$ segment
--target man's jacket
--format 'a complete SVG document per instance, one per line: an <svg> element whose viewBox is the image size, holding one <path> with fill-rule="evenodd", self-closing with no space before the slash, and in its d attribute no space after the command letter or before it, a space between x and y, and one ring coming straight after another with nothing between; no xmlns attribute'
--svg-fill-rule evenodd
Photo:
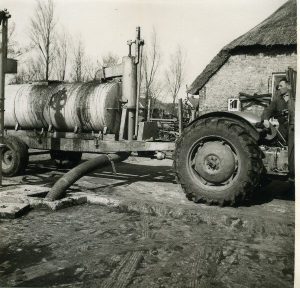
<svg viewBox="0 0 300 288"><path fill-rule="evenodd" d="M275 95L269 106L265 108L261 116L262 120L268 120L272 117L278 119L279 124L282 125L287 123L288 119L287 115L284 115L283 112L284 110L288 111L288 102L285 101L282 95Z"/></svg>

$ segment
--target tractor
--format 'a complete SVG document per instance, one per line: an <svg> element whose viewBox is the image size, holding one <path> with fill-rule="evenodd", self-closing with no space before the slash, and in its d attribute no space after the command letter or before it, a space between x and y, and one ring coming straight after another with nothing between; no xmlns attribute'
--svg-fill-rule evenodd
<svg viewBox="0 0 300 288"><path fill-rule="evenodd" d="M271 125L268 129L264 127L259 116L249 112L214 112L205 114L197 118L186 127L176 142L176 148L174 154L174 166L177 177L188 199L198 202L202 202L224 206L233 206L249 201L266 180L275 177L286 178L294 184L294 119L296 87L296 71L289 68L286 76L290 83L290 98L288 111L283 111L288 118L289 128L288 144L284 139L276 126Z"/></svg>

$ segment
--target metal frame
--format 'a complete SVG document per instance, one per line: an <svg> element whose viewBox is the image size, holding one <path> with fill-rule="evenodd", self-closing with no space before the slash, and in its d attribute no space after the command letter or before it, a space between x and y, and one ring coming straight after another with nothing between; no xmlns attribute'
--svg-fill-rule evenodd
<svg viewBox="0 0 300 288"><path fill-rule="evenodd" d="M30 149L51 150L74 151L88 153L101 153L120 152L153 151L173 151L175 148L175 142L170 142L147 141L127 140L115 140L115 134L107 134L107 135L88 133L82 133L78 134L70 132L48 132L42 131L20 130L17 131L13 130L7 130L5 134L14 136L19 138L27 144Z"/></svg>

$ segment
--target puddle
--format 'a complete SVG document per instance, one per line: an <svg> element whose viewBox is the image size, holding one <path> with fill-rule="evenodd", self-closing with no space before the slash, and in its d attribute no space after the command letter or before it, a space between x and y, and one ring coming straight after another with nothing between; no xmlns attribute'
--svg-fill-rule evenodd
<svg viewBox="0 0 300 288"><path fill-rule="evenodd" d="M75 273L79 266L71 266L73 267L68 267L51 273L45 274L42 276L26 281L18 282L18 284L14 287L45 287L45 282L49 286L65 284L77 283L75 282L81 281L82 275L84 273Z"/></svg>
<svg viewBox="0 0 300 288"><path fill-rule="evenodd" d="M35 245L33 246L15 246L11 248L9 247L0 248L0 270L2 270L2 275L8 275L15 271L16 269L20 269L31 266L35 264L40 262L44 258L51 256L51 248L44 246L39 246ZM1 279L0 282L1 284Z"/></svg>
<svg viewBox="0 0 300 288"><path fill-rule="evenodd" d="M29 197L38 198L45 198L48 192L49 191L45 191L38 193L30 194L26 195Z"/></svg>
<svg viewBox="0 0 300 288"><path fill-rule="evenodd" d="M46 282L48 286L63 284L68 284L80 281L84 277L83 273L85 269L81 268L77 265L73 265L69 267L59 268L58 266L56 271L44 271L45 267L42 263L48 262L49 264L54 259L52 256L52 249L47 246L38 246L14 246L12 250L10 247L2 248L0 250L0 287L44 287ZM37 276L31 279L26 278L32 274L27 275L26 273L32 266L36 267Z"/></svg>

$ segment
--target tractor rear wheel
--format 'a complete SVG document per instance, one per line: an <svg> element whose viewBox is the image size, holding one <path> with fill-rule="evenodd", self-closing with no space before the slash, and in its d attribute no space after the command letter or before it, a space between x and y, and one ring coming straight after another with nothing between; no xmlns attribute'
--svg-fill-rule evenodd
<svg viewBox="0 0 300 288"><path fill-rule="evenodd" d="M72 168L79 164L81 160L82 156L82 152L68 151L54 150L50 150L50 155L51 159L55 162L56 166L60 167L61 168Z"/></svg>
<svg viewBox="0 0 300 288"><path fill-rule="evenodd" d="M244 125L240 125L237 121L229 118L205 118L197 121L193 124L185 129L183 133L176 143L176 147L174 157L174 166L177 178L187 196L187 198L196 202L202 202L215 205L226 206L224 205L233 206L239 204L248 200L259 186L263 166L261 158L261 152L254 138L251 137Z"/></svg>
<svg viewBox="0 0 300 288"><path fill-rule="evenodd" d="M3 176L10 177L12 177L23 173L24 172L29 160L28 149L27 145L21 140L19 138L12 136L6 136L5 135L4 140L5 147L2 148L2 172Z"/></svg>

